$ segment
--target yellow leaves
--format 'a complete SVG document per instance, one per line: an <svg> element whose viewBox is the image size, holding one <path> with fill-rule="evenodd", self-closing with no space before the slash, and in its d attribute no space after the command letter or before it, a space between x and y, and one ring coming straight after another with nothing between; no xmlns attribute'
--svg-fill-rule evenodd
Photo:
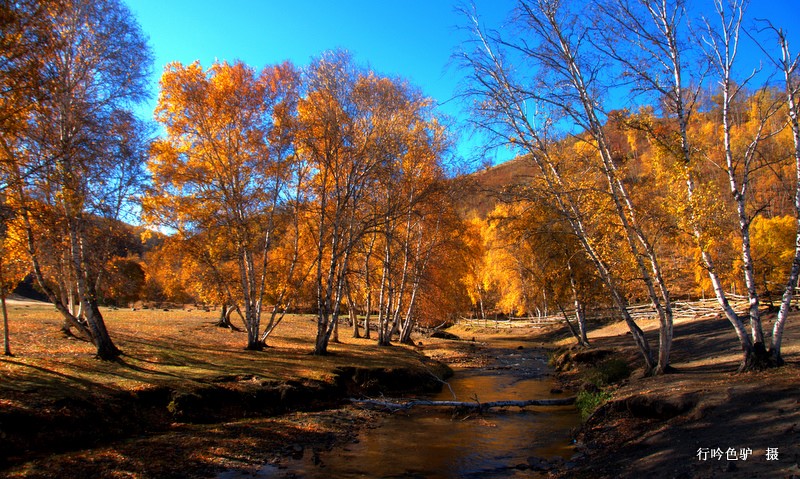
<svg viewBox="0 0 800 479"><path fill-rule="evenodd" d="M582 158L588 158L592 157L597 154L598 150L598 146L596 140L592 139L580 139L574 143L573 148L575 154Z"/></svg>
<svg viewBox="0 0 800 479"><path fill-rule="evenodd" d="M771 283L764 286L768 289L778 290L785 282L794 257L797 228L797 219L790 216L783 216L768 218L760 215L753 219L750 228L752 253L756 270L756 278L763 278L765 282Z"/></svg>
<svg viewBox="0 0 800 479"><path fill-rule="evenodd" d="M11 221L7 224L5 235L0 235L0 267L2 270L0 277L4 283L1 287L8 288L14 288L30 271L28 253L26 247L26 235L17 221Z"/></svg>
<svg viewBox="0 0 800 479"><path fill-rule="evenodd" d="M722 127L719 123L711 121L705 121L700 124L698 131L698 139L704 142L708 142L712 144L718 144L722 137Z"/></svg>
<svg viewBox="0 0 800 479"><path fill-rule="evenodd" d="M147 244L150 241L155 238L155 233L152 229L144 228L140 234L140 240L143 245Z"/></svg>

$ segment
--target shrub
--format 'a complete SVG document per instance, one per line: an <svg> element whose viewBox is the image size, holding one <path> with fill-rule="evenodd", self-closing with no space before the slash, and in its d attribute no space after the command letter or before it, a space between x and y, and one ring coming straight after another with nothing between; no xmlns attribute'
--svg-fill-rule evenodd
<svg viewBox="0 0 800 479"><path fill-rule="evenodd" d="M577 395L575 404L579 411L582 420L586 421L591 414L599 407L611 398L611 393L606 391L594 391L582 390Z"/></svg>

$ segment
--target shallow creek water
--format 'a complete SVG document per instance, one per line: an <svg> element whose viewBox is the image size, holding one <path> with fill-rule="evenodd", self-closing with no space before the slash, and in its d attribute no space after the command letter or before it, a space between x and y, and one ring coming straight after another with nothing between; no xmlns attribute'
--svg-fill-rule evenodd
<svg viewBox="0 0 800 479"><path fill-rule="evenodd" d="M523 410L512 408L481 413L469 412L454 414L452 409L418 408L385 416L377 424L360 432L357 442L314 455L308 454L282 468L264 466L255 477L288 478L488 478L540 477L536 469L547 463L553 464L563 461L571 455L570 430L580 423L574 406L559 407L530 407ZM453 393L446 387L433 399L448 400L471 401L520 400L562 397L551 393L554 383L549 373L543 351L535 349L517 349L518 344L493 344L494 361L486 367L475 369L459 369L448 381Z"/></svg>

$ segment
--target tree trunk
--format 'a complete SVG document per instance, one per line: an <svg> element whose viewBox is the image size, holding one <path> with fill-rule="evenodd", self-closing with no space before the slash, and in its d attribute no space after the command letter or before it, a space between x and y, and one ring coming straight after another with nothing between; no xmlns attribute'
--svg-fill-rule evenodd
<svg viewBox="0 0 800 479"><path fill-rule="evenodd" d="M262 351L265 345L260 336L260 328L251 326L247 330L248 341L245 349L251 351ZM251 324L257 324L257 321L251 318L248 322ZM254 315L255 313L249 311L248 315Z"/></svg>
<svg viewBox="0 0 800 479"><path fill-rule="evenodd" d="M390 254L389 245L390 239L387 234L384 256L383 267L381 282L381 286L379 294L378 329L378 345L385 346L389 344L391 338L387 338L388 332L388 325L390 310L388 304L391 299L388 292L389 270Z"/></svg>
<svg viewBox="0 0 800 479"><path fill-rule="evenodd" d="M8 319L8 315L6 303L6 297L7 297L5 284L2 269L2 264L0 264L0 304L2 308L3 322L3 330L4 352L4 356L13 356L10 347L10 343Z"/></svg>
<svg viewBox="0 0 800 479"><path fill-rule="evenodd" d="M348 313L349 313L350 320L352 324L353 329L353 333L352 337L356 339L360 339L361 338L359 322L358 323L357 311L354 309L349 309Z"/></svg>
<svg viewBox="0 0 800 479"><path fill-rule="evenodd" d="M773 325L772 338L772 344L769 353L770 358L776 366L784 366L784 361L781 354L782 335L785 323L789 313L793 296L798 283L798 276L800 276L800 215L798 215L795 254L791 269L789 278L786 285L777 317Z"/></svg>
<svg viewBox="0 0 800 479"><path fill-rule="evenodd" d="M558 304L565 322L570 332L577 341L580 346L584 347L588 347L588 345L584 344L581 338L579 331L575 329L575 328L571 322L568 315L559 302Z"/></svg>
<svg viewBox="0 0 800 479"><path fill-rule="evenodd" d="M486 320L486 316L484 307L483 296L483 288L480 286L477 287L479 304L480 319L484 321Z"/></svg>
<svg viewBox="0 0 800 479"><path fill-rule="evenodd" d="M577 307L576 312L579 330L580 337L580 341L587 347L591 346L588 339L586 323L585 305L581 302Z"/></svg>
<svg viewBox="0 0 800 479"><path fill-rule="evenodd" d="M707 251L702 251L701 255L708 272L718 302L722 308L724 314L733 327L738 338L742 353L742 359L739 368L740 372L746 371L752 369L755 365L753 354L753 347L744 325L741 319L731 306L723 287L714 267L714 262L710 255ZM699 231L694 234L699 235Z"/></svg>
<svg viewBox="0 0 800 479"><path fill-rule="evenodd" d="M122 353L114 344L106 328L105 323L96 302L93 300L88 301L84 301L84 308L86 312L86 319L93 336L98 358L105 360L114 360Z"/></svg>
<svg viewBox="0 0 800 479"><path fill-rule="evenodd" d="M567 261L567 266L569 275L571 292L576 313L576 318L578 325L578 331L573 333L581 346L590 347L587 335L585 320L585 313L583 303L580 298L573 268L569 261ZM565 312L559 302L559 306L571 330L573 329Z"/></svg>
<svg viewBox="0 0 800 479"><path fill-rule="evenodd" d="M222 303L220 306L220 313L218 321L215 325L218 327L225 328L229 329L233 331L239 331L239 329L231 323L230 317L234 309L234 306L229 307L227 303Z"/></svg>
<svg viewBox="0 0 800 479"><path fill-rule="evenodd" d="M106 326L98 305L94 288L94 282L89 279L85 256L84 241L79 218L72 217L68 211L67 223L68 223L71 258L77 279L78 293L87 323L88 327L91 332L93 342L96 348L98 358L105 360L115 360L122 352L116 347L108 333Z"/></svg>
<svg viewBox="0 0 800 479"><path fill-rule="evenodd" d="M371 316L371 305L369 301L367 304L368 306L365 312L364 323L364 339L371 339L371 326L370 322Z"/></svg>
<svg viewBox="0 0 800 479"><path fill-rule="evenodd" d="M366 295L364 309L365 314L364 323L364 339L371 339L370 321L372 308L372 289L370 265L370 260L374 251L374 247L377 237L377 233L372 233L370 240L369 245L366 251L364 259L363 271L365 291Z"/></svg>
<svg viewBox="0 0 800 479"><path fill-rule="evenodd" d="M351 288L348 282L346 296L348 307L348 313L352 328L353 328L353 333L352 337L358 339L361 337L357 315L356 305L352 297Z"/></svg>
<svg viewBox="0 0 800 479"><path fill-rule="evenodd" d="M329 341L333 342L334 343L340 343L338 332L339 332L339 319L337 316L337 320L333 322L333 329L331 337Z"/></svg>
<svg viewBox="0 0 800 479"><path fill-rule="evenodd" d="M779 366L784 364L781 352L782 337L785 323L789 313L792 299L795 292L800 274L800 121L798 117L798 106L795 99L800 87L796 83L795 73L798 66L798 60L790 54L787 40L782 30L777 30L782 54L782 60L781 65L784 76L785 88L787 99L789 122L793 134L795 169L795 192L794 205L796 220L795 251L790 274L785 287L778 315L773 325L772 338L772 344L770 350L770 356L775 364Z"/></svg>

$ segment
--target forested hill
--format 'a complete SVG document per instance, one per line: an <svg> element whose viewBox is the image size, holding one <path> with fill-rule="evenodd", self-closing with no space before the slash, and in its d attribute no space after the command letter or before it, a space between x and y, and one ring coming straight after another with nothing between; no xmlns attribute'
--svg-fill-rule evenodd
<svg viewBox="0 0 800 479"><path fill-rule="evenodd" d="M132 225L120 220L89 215L86 220L87 248L103 260L95 265L101 276L101 280L96 282L98 296L105 304L123 304L127 301L139 300L145 280L145 273L143 266L145 256L151 251L160 247L164 240L164 235L148 231L145 227ZM47 301L47 296L41 290L33 274L26 271L13 289L13 293L26 298ZM46 250L51 257L58 258L55 252Z"/></svg>
<svg viewBox="0 0 800 479"><path fill-rule="evenodd" d="M461 210L465 217L477 216L484 219L494 208L498 202L503 191L509 187L526 183L535 172L535 166L525 157L519 157L490 167L484 168L462 178L464 195L460 202Z"/></svg>

